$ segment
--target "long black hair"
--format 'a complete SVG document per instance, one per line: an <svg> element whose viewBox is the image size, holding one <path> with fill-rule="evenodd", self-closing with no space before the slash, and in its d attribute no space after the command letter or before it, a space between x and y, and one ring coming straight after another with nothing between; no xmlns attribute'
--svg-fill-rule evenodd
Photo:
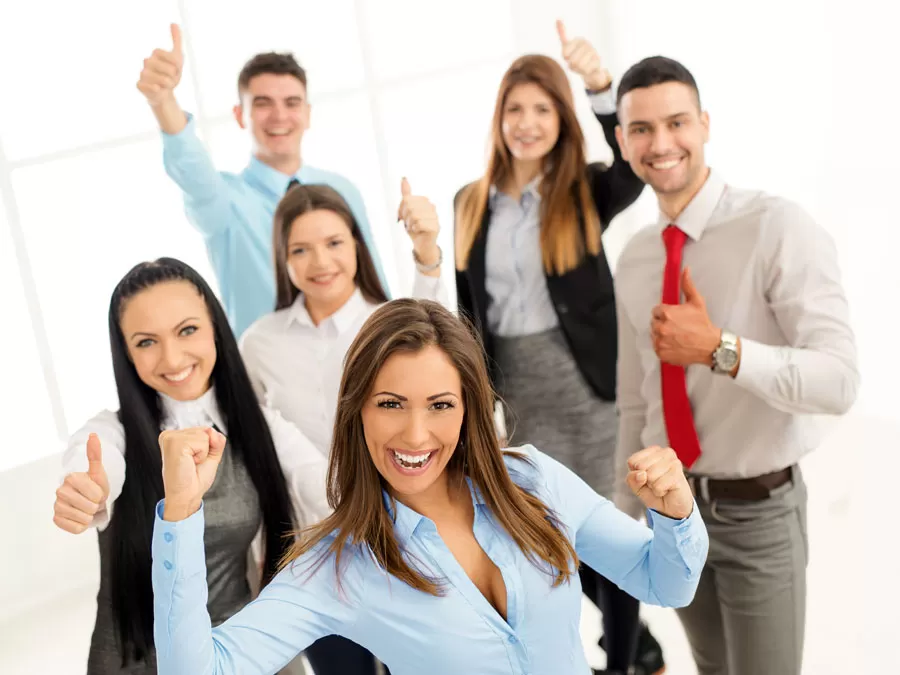
<svg viewBox="0 0 900 675"><path fill-rule="evenodd" d="M269 428L258 403L224 311L207 283L193 268L174 258L161 258L155 261L140 263L130 270L118 284L111 297L108 318L113 367L120 405L118 416L124 428L126 471L122 492L115 504L110 525L113 616L124 666L131 659L142 661L153 647L153 594L151 576L151 546L155 506L164 495L160 449L158 443L162 420L162 409L158 392L141 381L129 357L120 322L125 304L135 295L162 282L185 281L191 283L205 300L213 325L217 356L211 376L219 409L225 422L232 452L242 460L257 491L262 512L265 537L265 560L262 583L269 581L276 571L279 560L289 548L296 521L286 480L281 468Z"/></svg>

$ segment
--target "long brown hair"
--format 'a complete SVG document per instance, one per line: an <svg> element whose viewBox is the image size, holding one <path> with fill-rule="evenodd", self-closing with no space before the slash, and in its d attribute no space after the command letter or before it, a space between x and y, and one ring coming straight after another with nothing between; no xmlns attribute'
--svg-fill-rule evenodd
<svg viewBox="0 0 900 675"><path fill-rule="evenodd" d="M319 547L314 569L333 556L338 580L341 574L340 559L347 546L361 545L386 572L416 589L437 596L442 589L408 564L395 537L392 515L384 502L383 490L388 486L371 460L362 425L362 409L371 394L378 373L389 357L395 353L416 352L432 344L448 355L460 374L465 413L459 443L445 470L462 479L468 476L499 523L534 564L547 568L555 586L567 581L578 565L577 555L554 512L536 496L515 483L507 470L503 454L512 454L527 462L527 456L501 450L495 433L493 415L493 395L483 350L472 328L435 301L400 299L385 304L369 317L349 349L341 381L327 481L327 497L334 512L323 521L305 530L285 560L285 564Z"/></svg>
<svg viewBox="0 0 900 675"><path fill-rule="evenodd" d="M582 259L586 248L593 255L597 255L601 249L600 227L587 180L584 136L576 116L570 84L561 66L552 58L541 55L525 55L515 60L503 77L496 101L492 123L491 146L486 172L482 178L463 189L456 208L455 250L456 268L461 271L466 269L471 248L479 233L492 185L503 186L512 174L512 157L503 139L502 126L504 109L509 92L519 84L532 83L542 88L553 101L560 120L559 137L554 147L544 159L544 176L540 186L542 205L540 236L545 271L549 274L562 274L575 268ZM586 228L581 233L579 214L583 219Z"/></svg>
<svg viewBox="0 0 900 675"><path fill-rule="evenodd" d="M293 304L300 291L290 280L287 264L289 238L294 221L303 214L318 210L331 211L342 218L347 224L356 243L356 253L357 271L355 280L364 298L371 303L382 303L388 300L378 275L369 249L349 206L337 191L327 185L308 185L300 184L288 190L279 203L274 214L273 239L273 250L276 285L276 310L284 309Z"/></svg>

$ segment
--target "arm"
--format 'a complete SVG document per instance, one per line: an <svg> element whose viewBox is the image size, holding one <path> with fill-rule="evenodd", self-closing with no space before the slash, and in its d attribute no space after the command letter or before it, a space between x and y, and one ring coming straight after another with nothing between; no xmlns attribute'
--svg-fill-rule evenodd
<svg viewBox="0 0 900 675"><path fill-rule="evenodd" d="M303 526L316 523L328 516L332 511L327 501L326 493L327 459L297 427L283 418L277 411L263 406L263 413L269 426L277 453L291 492L297 504Z"/></svg>
<svg viewBox="0 0 900 675"><path fill-rule="evenodd" d="M708 535L704 524L695 505L689 516L680 520L674 520L650 510L651 529L617 510L612 503L600 496L570 470L542 453L532 450L531 454L542 472L551 503L572 531L576 551L581 559L632 596L646 603L662 606L680 607L688 605L693 599L708 550Z"/></svg>
<svg viewBox="0 0 900 675"><path fill-rule="evenodd" d="M259 402L265 406L267 403L267 396L265 384L260 374L259 360L257 355L260 348L257 341L254 336L254 326L257 324L253 324L245 331L239 339L239 349L252 386Z"/></svg>
<svg viewBox="0 0 900 675"><path fill-rule="evenodd" d="M90 470L86 447L90 434L96 434L99 439L102 450L102 466L105 471L109 492L106 502L94 516L90 526L102 531L109 523L114 502L121 493L125 477L125 460L124 453L125 443L124 430L115 412L106 409L91 419L71 436L62 458L63 481L73 474L85 474Z"/></svg>
<svg viewBox="0 0 900 675"><path fill-rule="evenodd" d="M182 521L172 522L162 520L163 502L157 507L152 546L152 576L154 595L154 633L159 672L174 675L250 675L276 672L317 639L332 634L344 634L353 625L355 614L349 602L338 598L333 564L328 560L317 568L309 566L318 552L311 552L279 573L257 598L222 625L212 630L207 607L208 590L203 540L204 524L203 508ZM345 589L351 584L343 577Z"/></svg>
<svg viewBox="0 0 900 675"><path fill-rule="evenodd" d="M740 359L735 377L736 383L759 397L775 408L790 413L841 414L847 412L856 400L860 380L854 334L850 326L848 302L841 284L836 248L831 236L797 205L786 202L769 215L770 222L764 225L772 240L769 255L765 256L763 274L766 298L777 323L790 347L767 345L744 337L740 337Z"/></svg>
<svg viewBox="0 0 900 675"><path fill-rule="evenodd" d="M610 168L599 162L588 165L588 175L591 193L599 215L602 231L607 228L615 216L622 212L637 200L644 188L644 184L633 171L630 165L622 156L615 134L618 123L614 98L611 85L606 91L591 94L592 109L603 130L605 139L613 154L613 162Z"/></svg>
<svg viewBox="0 0 900 675"><path fill-rule="evenodd" d="M617 385L616 399L619 415L619 426L615 462L616 476L614 500L617 507L635 518L639 518L645 511L640 501L625 485L625 476L627 472L627 458L642 448L641 436L646 423L647 404L640 392L644 376L636 343L637 334L618 293L616 293L616 305L618 332Z"/></svg>

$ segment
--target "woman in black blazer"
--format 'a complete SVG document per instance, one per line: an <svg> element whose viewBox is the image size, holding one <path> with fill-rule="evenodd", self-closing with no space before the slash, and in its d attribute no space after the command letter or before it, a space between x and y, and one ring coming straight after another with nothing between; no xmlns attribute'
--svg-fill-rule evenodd
<svg viewBox="0 0 900 675"><path fill-rule="evenodd" d="M615 403L617 332L612 274L601 246L601 235L613 218L636 200L644 186L621 156L614 136L617 122L610 78L593 47L583 39L567 40L562 23L557 24L568 68L581 75L615 160L611 166L586 163L583 134L576 117L571 88L563 69L550 57L529 54L516 60L505 74L497 98L492 128L492 146L485 176L456 193L455 246L458 307L472 319L484 343L495 388L502 396L513 441L556 450L555 458L571 468L601 494L611 497L615 474L614 463L618 424ZM608 672L616 672L659 673L664 667L660 647L645 629L639 632L638 602L588 568L581 569L584 592L602 609Z"/></svg>

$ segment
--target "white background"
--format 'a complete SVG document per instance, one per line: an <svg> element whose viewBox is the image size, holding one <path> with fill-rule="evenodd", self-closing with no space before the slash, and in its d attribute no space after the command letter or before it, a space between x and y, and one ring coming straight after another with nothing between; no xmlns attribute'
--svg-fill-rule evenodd
<svg viewBox="0 0 900 675"><path fill-rule="evenodd" d="M0 507L6 515L0 562L0 616L12 616L97 582L94 535L77 538L55 531L49 522L61 451L67 435L100 408L116 406L105 317L112 286L135 262L163 255L182 257L216 285L200 238L185 221L178 191L164 174L155 122L135 86L143 58L155 47L170 48L169 22L180 22L185 32L187 65L177 96L184 107L197 115L202 135L221 169L239 170L247 160L248 142L231 118L239 66L256 51L292 49L309 73L313 125L304 142L305 161L349 176L363 193L392 287L402 292L409 284L411 269L405 235L393 220L402 175L439 205L444 226L442 248L452 252L450 203L457 188L481 174L494 99L501 74L515 56L528 51L560 56L553 20L563 17L571 34L591 38L616 78L637 59L658 53L681 59L695 74L713 125L708 160L736 185L768 189L799 201L832 233L838 244L859 344L863 381L861 397L849 419L861 429L888 429L865 447L842 448L820 464L822 484L837 492L847 489L846 471L861 469L862 454L876 463L897 453L900 412L896 339L900 277L900 218L894 201L899 179L895 54L889 51L900 15L891 3L800 0L729 3L571 0L560 2L496 0L260 0L254 4L205 0L100 0L3 3L0 16L0 353L7 356L0 387ZM604 242L612 265L628 236L656 216L650 190L618 220ZM585 98L575 90L592 160L610 156Z"/></svg>

